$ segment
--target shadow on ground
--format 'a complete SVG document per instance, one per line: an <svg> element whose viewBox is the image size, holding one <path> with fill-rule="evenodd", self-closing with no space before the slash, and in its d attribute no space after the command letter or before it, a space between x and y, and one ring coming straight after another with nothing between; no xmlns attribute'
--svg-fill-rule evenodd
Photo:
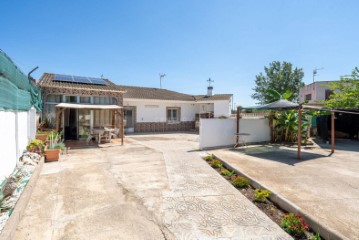
<svg viewBox="0 0 359 240"><path fill-rule="evenodd" d="M336 139L335 142L335 150L345 151L358 152L359 152L359 142L358 140L344 139ZM317 144L322 148L328 150L332 149L331 148L331 144L330 143L328 144L324 141L320 139L316 139L315 142Z"/></svg>
<svg viewBox="0 0 359 240"><path fill-rule="evenodd" d="M256 157L265 160L275 161L290 165L294 165L299 162L307 161L325 157L329 156L315 153L301 151L301 160L297 160L297 149L285 148L280 146L266 145L262 145L264 146L242 147L243 148L230 149L230 151L244 154L250 156Z"/></svg>

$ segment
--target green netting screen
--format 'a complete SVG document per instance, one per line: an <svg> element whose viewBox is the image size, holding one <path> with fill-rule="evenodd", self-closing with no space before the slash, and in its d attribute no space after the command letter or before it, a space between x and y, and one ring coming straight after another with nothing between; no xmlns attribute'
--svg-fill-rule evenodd
<svg viewBox="0 0 359 240"><path fill-rule="evenodd" d="M13 62L1 49L0 51L0 110L15 111L28 111L33 105L37 110L41 111L42 107L42 102L40 89L31 82L28 78Z"/></svg>

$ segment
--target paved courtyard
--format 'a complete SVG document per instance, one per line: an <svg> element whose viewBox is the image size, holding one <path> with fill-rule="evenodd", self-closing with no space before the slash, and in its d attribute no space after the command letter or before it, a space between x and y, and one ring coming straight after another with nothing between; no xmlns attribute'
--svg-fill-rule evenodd
<svg viewBox="0 0 359 240"><path fill-rule="evenodd" d="M137 135L126 138L131 142L124 146L71 150L68 155L64 155L60 162L45 164L24 215L17 229L15 239L187 239L291 239L288 235L234 188L204 161L200 157L201 152L195 151L198 147L198 136L194 134L161 134L157 135Z"/></svg>
<svg viewBox="0 0 359 240"><path fill-rule="evenodd" d="M350 239L359 239L359 142L339 141L336 147L336 151L333 155L329 157L330 150L329 149L330 145L322 145L323 148L308 149L303 151L303 160L299 161L296 160L296 149L282 148L265 146L247 147L240 149L221 149L210 151L230 164L237 169L243 172L267 186L274 191L295 204L318 221Z"/></svg>

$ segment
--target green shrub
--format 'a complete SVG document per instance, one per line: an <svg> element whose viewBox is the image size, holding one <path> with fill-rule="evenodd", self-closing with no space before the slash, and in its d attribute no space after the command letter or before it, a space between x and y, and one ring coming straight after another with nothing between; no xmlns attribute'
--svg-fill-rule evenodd
<svg viewBox="0 0 359 240"><path fill-rule="evenodd" d="M203 158L207 161L212 161L214 159L213 155L209 155Z"/></svg>
<svg viewBox="0 0 359 240"><path fill-rule="evenodd" d="M44 141L42 141L38 139L35 139L33 140L27 145L26 149L30 152L43 153L44 148L45 146L43 142Z"/></svg>
<svg viewBox="0 0 359 240"><path fill-rule="evenodd" d="M318 232L313 236L313 240L321 240L320 234Z"/></svg>
<svg viewBox="0 0 359 240"><path fill-rule="evenodd" d="M235 186L237 188L245 188L249 186L250 184L250 180L244 177L238 176L232 178L232 182L233 186Z"/></svg>
<svg viewBox="0 0 359 240"><path fill-rule="evenodd" d="M230 171L226 169L222 169L221 171L221 175L228 176L226 177L231 177L235 174L234 171Z"/></svg>
<svg viewBox="0 0 359 240"><path fill-rule="evenodd" d="M216 168L221 168L223 164L222 162L216 159L213 159L211 162L211 167Z"/></svg>
<svg viewBox="0 0 359 240"><path fill-rule="evenodd" d="M304 219L300 216L292 213L289 213L283 217L281 224L281 227L287 232L293 236L299 236L303 234L304 232L305 231L309 229L309 227L306 223Z"/></svg>
<svg viewBox="0 0 359 240"><path fill-rule="evenodd" d="M56 143L53 147L53 149L58 149L65 150L66 148L65 144L62 142L58 142L60 143Z"/></svg>
<svg viewBox="0 0 359 240"><path fill-rule="evenodd" d="M266 199L270 196L271 192L269 190L263 189L256 189L255 192L255 201L260 202L265 202Z"/></svg>

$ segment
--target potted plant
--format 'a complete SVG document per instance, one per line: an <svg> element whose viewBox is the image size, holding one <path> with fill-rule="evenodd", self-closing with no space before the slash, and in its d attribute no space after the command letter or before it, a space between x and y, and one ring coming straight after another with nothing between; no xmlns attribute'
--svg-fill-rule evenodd
<svg viewBox="0 0 359 240"><path fill-rule="evenodd" d="M65 145L61 140L61 133L57 133L51 132L51 134L49 136L49 143L48 147L45 148L45 157L47 162L54 161L58 161L60 153L60 151L65 149Z"/></svg>
<svg viewBox="0 0 359 240"><path fill-rule="evenodd" d="M29 152L34 152L40 154L42 154L44 150L45 147L44 142L38 139L35 139L31 141L27 146L28 147L26 147Z"/></svg>
<svg viewBox="0 0 359 240"><path fill-rule="evenodd" d="M40 133L38 132L35 137L36 139L40 140L45 143L46 142L48 138L48 134Z"/></svg>

